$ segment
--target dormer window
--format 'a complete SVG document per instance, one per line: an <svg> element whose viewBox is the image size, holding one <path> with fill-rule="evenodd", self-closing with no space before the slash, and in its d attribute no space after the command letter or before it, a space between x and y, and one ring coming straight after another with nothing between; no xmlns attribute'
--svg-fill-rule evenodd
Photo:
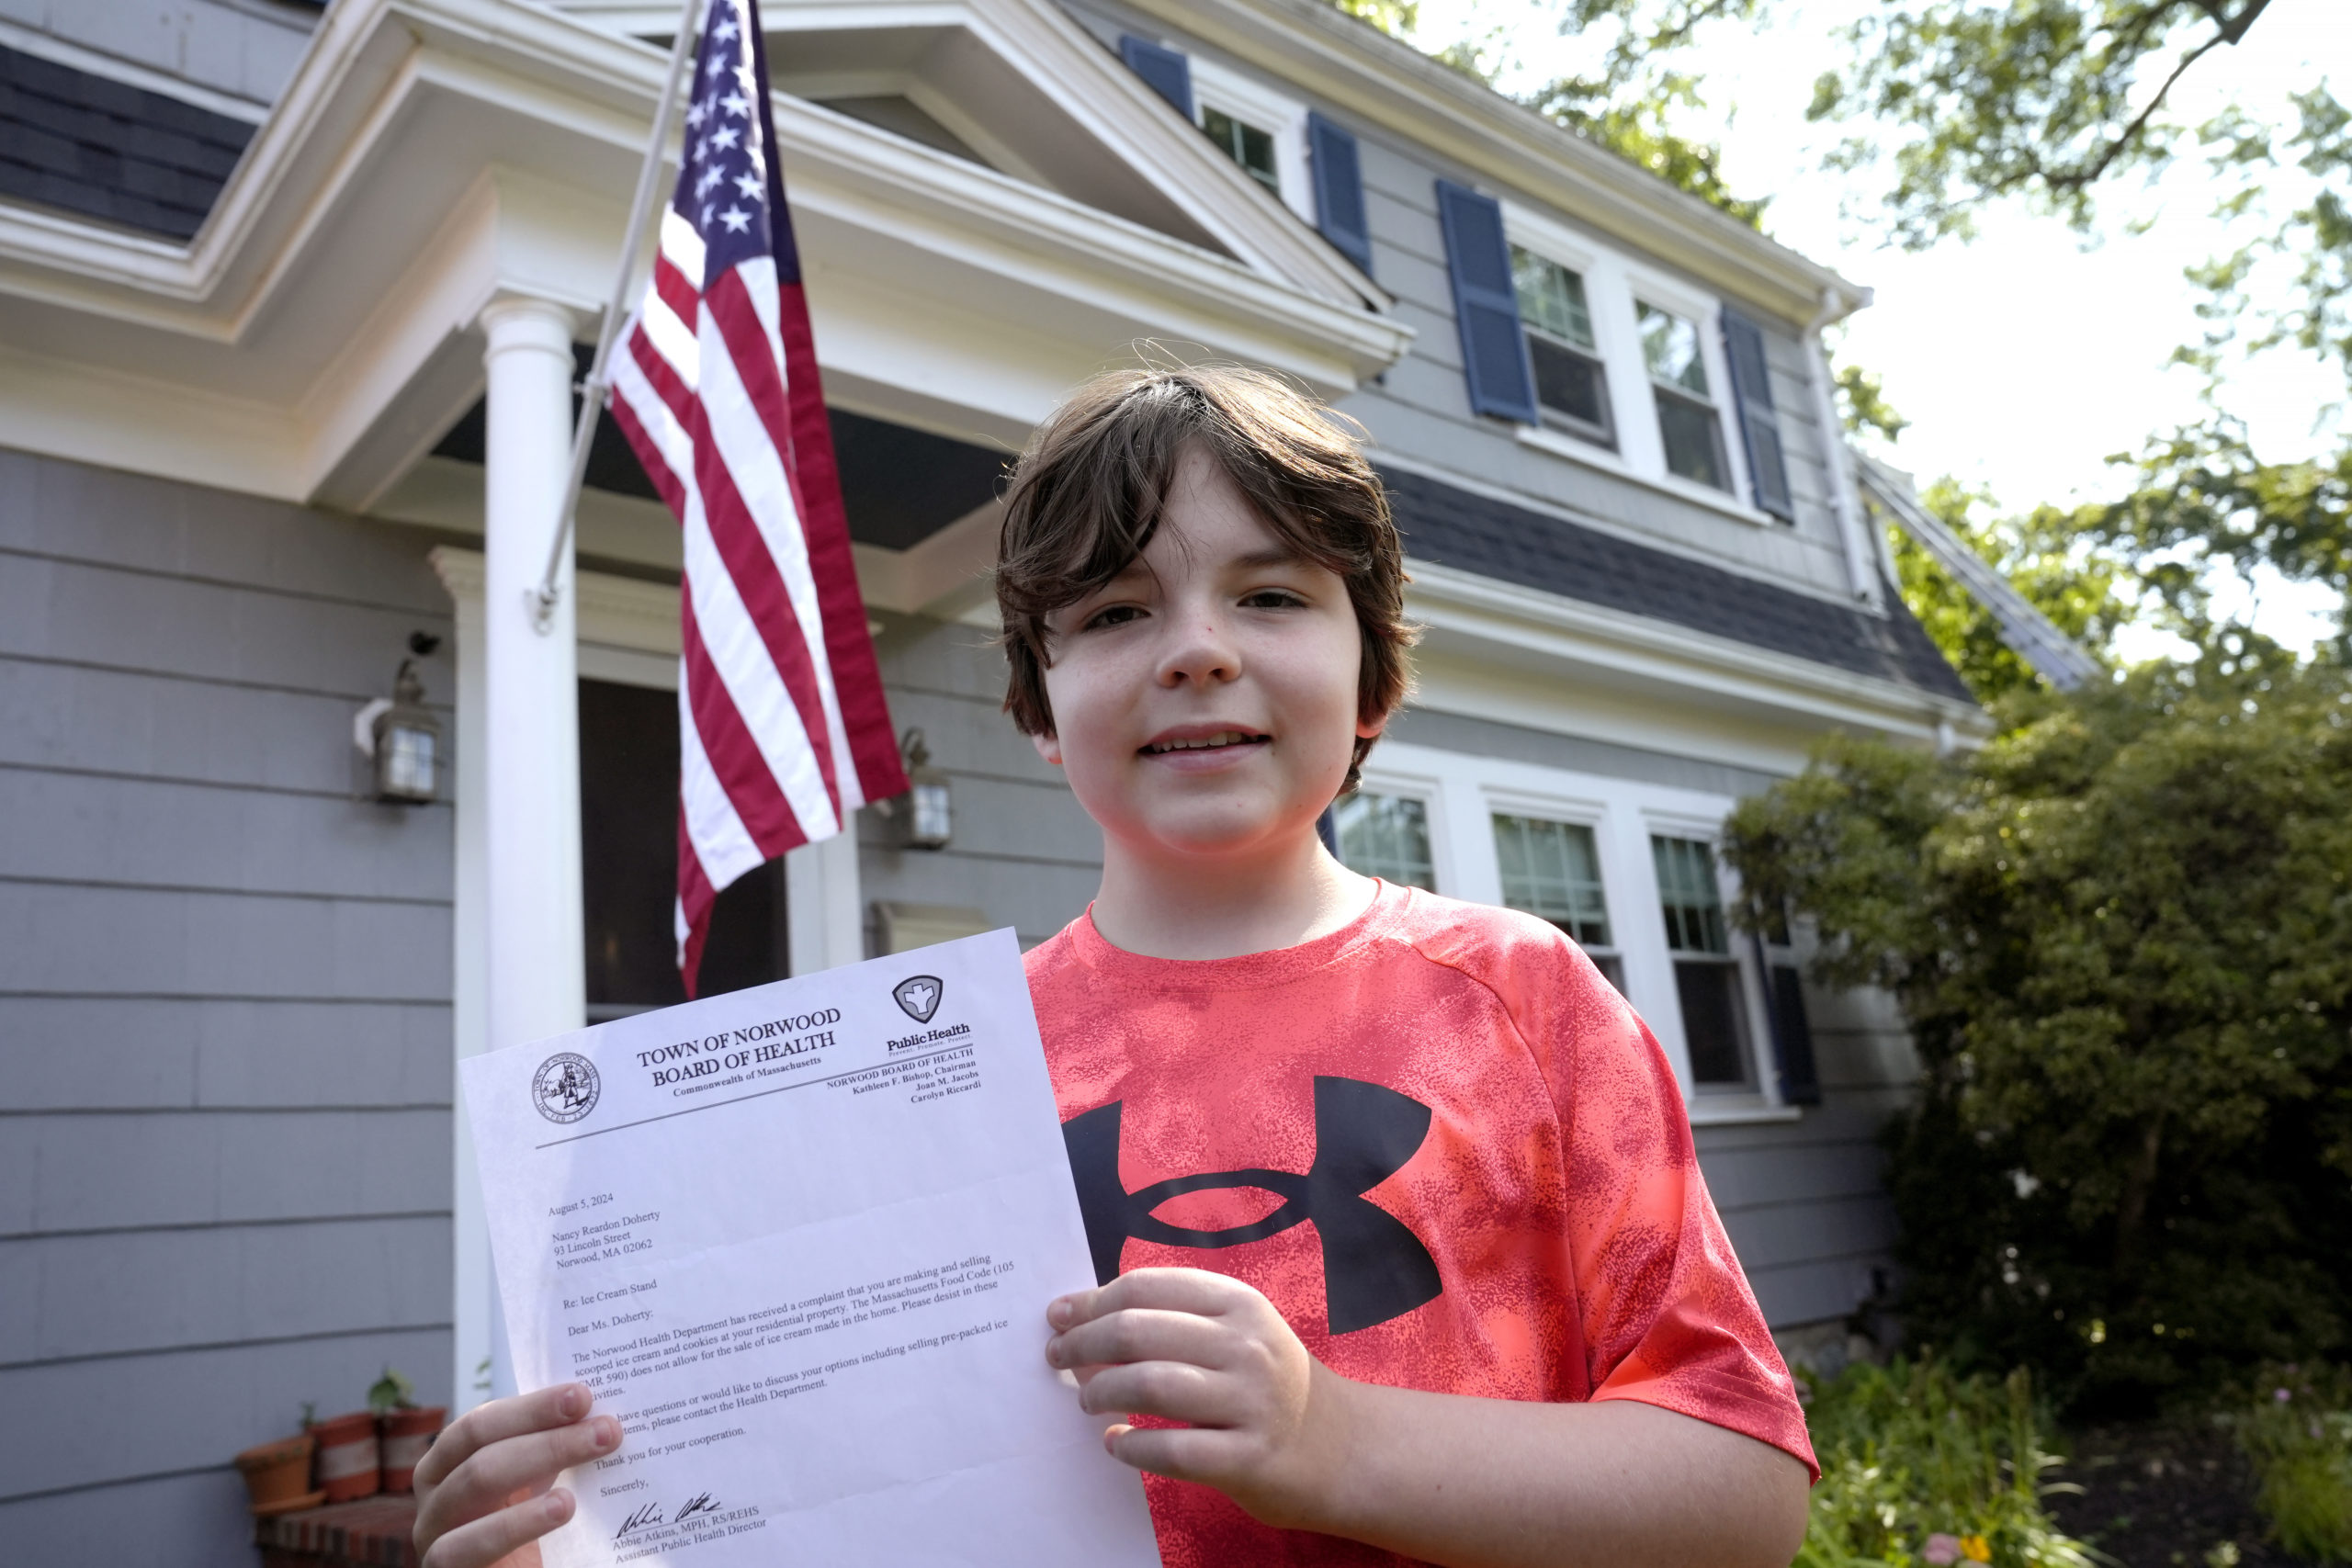
<svg viewBox="0 0 2352 1568"><path fill-rule="evenodd" d="M1545 421L1592 443L1614 448L1615 439L1605 367L1598 351L1581 274L1517 245L1510 250L1514 286L1537 397Z"/></svg>
<svg viewBox="0 0 2352 1568"><path fill-rule="evenodd" d="M1212 141L1236 163L1278 198L1282 194L1282 183L1276 159L1274 134L1217 107L1203 107L1201 124Z"/></svg>
<svg viewBox="0 0 2352 1568"><path fill-rule="evenodd" d="M1309 224L1317 224L1316 199L1308 164L1306 108L1259 80L1230 70L1213 60L1194 57L1190 62L1193 118L1205 135L1255 181Z"/></svg>
<svg viewBox="0 0 2352 1568"><path fill-rule="evenodd" d="M1689 319L1641 300L1636 307L1637 324L1645 359L1650 374L1668 472L1718 490L1730 490L1720 417L1713 401L1698 326Z"/></svg>

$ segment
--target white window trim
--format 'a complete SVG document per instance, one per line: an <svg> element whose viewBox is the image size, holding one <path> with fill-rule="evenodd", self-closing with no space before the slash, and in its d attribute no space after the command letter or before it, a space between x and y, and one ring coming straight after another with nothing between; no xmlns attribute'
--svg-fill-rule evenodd
<svg viewBox="0 0 2352 1568"><path fill-rule="evenodd" d="M1318 222L1310 172L1306 131L1308 113L1306 107L1256 81L1196 54L1190 61L1196 125L1202 123L1206 109L1213 107L1270 132L1273 139L1277 176L1283 204L1310 227Z"/></svg>
<svg viewBox="0 0 2352 1568"><path fill-rule="evenodd" d="M1737 879L1720 857L1722 824L1728 813L1692 812L1686 809L1649 807L1644 811L1644 850L1651 835L1695 840L1709 845L1741 995L1747 1012L1748 1065L1754 1086L1694 1089L1693 1103L1750 1103L1778 1107L1778 1088L1767 1067L1772 1048L1770 1014L1752 942L1730 923L1729 914L1737 898ZM1668 980L1678 1034L1682 1032L1679 987L1671 987L1671 950L1666 947L1660 918L1660 950L1668 953ZM1653 855L1644 863L1649 874L1649 906L1662 910L1662 893L1657 885Z"/></svg>
<svg viewBox="0 0 2352 1568"><path fill-rule="evenodd" d="M1496 812L1551 818L1591 829L1603 878L1614 947L1623 972L1627 996L1665 1049L1693 1125L1795 1121L1802 1108L1781 1104L1770 1065L1770 1023L1751 944L1736 936L1733 944L1747 1013L1756 1089L1694 1090L1649 840L1654 832L1715 842L1736 800L1726 796L1385 740L1364 771L1364 788L1374 793L1405 795L1423 802L1429 821L1432 863L1440 894L1469 902L1501 904L1501 878L1490 820ZM1727 905L1736 897L1736 879L1718 863L1718 881Z"/></svg>
<svg viewBox="0 0 2352 1568"><path fill-rule="evenodd" d="M1454 860L1451 840L1452 827L1442 808L1442 781L1437 776L1387 765L1388 743L1384 741L1362 773L1362 792L1415 800L1422 803L1436 892L1444 897L1461 897L1451 881L1449 870Z"/></svg>
<svg viewBox="0 0 2352 1568"><path fill-rule="evenodd" d="M1718 299L1635 262L1627 262L1627 273L1634 299L1693 321L1709 387L1707 398L1713 407L1725 457L1727 491L1713 492L1730 502L1753 493L1745 459L1745 443L1737 427L1736 398L1722 335L1722 306ZM1654 434L1658 428L1656 385L1644 360L1640 385L1649 391L1649 423ZM1709 487L1667 473L1666 477L1693 491L1712 491ZM1662 436L1659 441L1661 473L1665 472Z"/></svg>
<svg viewBox="0 0 2352 1568"><path fill-rule="evenodd" d="M1721 333L1721 301L1532 209L1505 200L1503 206L1507 241L1577 273L1583 279L1598 356L1605 369L1618 446L1615 453L1543 426L1518 426L1519 438L1528 446L1634 479L1668 494L1750 523L1770 526L1775 521L1743 499L1752 494ZM1722 491L1675 474L1667 468L1656 392L1640 341L1636 303L1646 302L1694 321L1723 446L1730 488Z"/></svg>
<svg viewBox="0 0 2352 1568"><path fill-rule="evenodd" d="M1654 475L1636 471L1617 454L1548 426L1515 426L1517 439L1526 446L1586 465L1630 482L1708 508L1734 519L1767 529L1779 525L1776 519L1726 493L1664 471ZM1657 434L1654 423L1650 434Z"/></svg>

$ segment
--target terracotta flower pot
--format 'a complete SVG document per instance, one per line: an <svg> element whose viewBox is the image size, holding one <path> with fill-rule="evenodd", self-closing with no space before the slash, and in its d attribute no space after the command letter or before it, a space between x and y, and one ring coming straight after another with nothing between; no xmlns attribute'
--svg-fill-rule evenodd
<svg viewBox="0 0 2352 1568"><path fill-rule="evenodd" d="M248 1486L251 1507L257 1513L275 1510L303 1496L308 1490L314 1441L311 1433L307 1433L259 1445L236 1455L234 1461Z"/></svg>
<svg viewBox="0 0 2352 1568"><path fill-rule="evenodd" d="M375 1413L362 1410L319 1422L311 1428L318 1445L317 1479L329 1502L344 1502L376 1494L379 1485L379 1445Z"/></svg>
<svg viewBox="0 0 2352 1568"><path fill-rule="evenodd" d="M380 1419L382 1490L387 1493L408 1493L413 1489L413 1472L445 1423L446 1407L414 1407L391 1410Z"/></svg>

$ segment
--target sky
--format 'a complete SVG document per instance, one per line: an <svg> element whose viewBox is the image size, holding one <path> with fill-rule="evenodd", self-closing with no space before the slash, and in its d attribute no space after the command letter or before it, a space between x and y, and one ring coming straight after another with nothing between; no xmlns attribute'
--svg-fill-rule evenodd
<svg viewBox="0 0 2352 1568"><path fill-rule="evenodd" d="M1775 238L1875 291L1875 301L1832 340L1836 356L1880 374L1890 403L1913 423L1887 458L1925 479L1947 474L1989 489L2003 508L2109 499L2129 481L2104 460L2198 415L2199 378L2165 363L2174 347L2200 334L2184 267L2232 248L2211 209L2222 188L2197 158L2178 160L2152 186L2134 175L2114 186L2089 243L2056 220L2010 205L1984 212L1973 242L1945 242L1917 255L1882 245L1866 219L1885 177L1825 172L1821 156L1849 131L1804 118L1814 79L1842 61L1837 28L1877 0L1785 0L1762 25L1719 25L1683 58L1710 103L1681 129L1723 146L1723 173L1734 193L1771 197L1764 225ZM2352 89L2352 6L2342 0L2276 0L2240 46L2215 50L2180 82L2171 100L2192 124L2233 101L2276 120L2285 117L2288 95L2331 75L2339 94ZM2267 460L2290 460L2323 451L2342 426L2341 379L2309 356L2276 353L2232 374L2225 398ZM1464 36L1500 39L1504 91L1523 91L1589 64L1592 43L1559 35L1545 0L1421 0L1417 44L1432 51ZM2255 595L2256 625L2293 646L2305 647L2332 623L2335 594L2270 580Z"/></svg>

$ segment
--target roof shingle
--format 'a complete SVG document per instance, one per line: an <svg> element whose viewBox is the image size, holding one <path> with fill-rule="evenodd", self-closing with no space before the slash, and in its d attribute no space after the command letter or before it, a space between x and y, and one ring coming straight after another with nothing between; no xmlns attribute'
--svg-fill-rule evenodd
<svg viewBox="0 0 2352 1568"><path fill-rule="evenodd" d="M184 102L0 46L0 197L29 201L183 241L197 233L254 131L252 125Z"/></svg>
<svg viewBox="0 0 2352 1568"><path fill-rule="evenodd" d="M1894 591L1887 590L1885 617L1781 587L1560 519L1463 491L1420 475L1388 468L1381 470L1408 557L1668 623L1963 701L1971 694Z"/></svg>

